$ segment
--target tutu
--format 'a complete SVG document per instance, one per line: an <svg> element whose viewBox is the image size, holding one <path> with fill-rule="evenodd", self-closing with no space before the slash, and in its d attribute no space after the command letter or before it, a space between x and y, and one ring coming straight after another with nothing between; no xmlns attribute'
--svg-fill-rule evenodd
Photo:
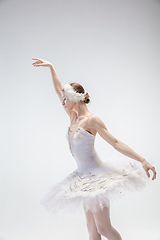
<svg viewBox="0 0 160 240"><path fill-rule="evenodd" d="M75 213L77 210L82 211L83 209L95 212L101 210L105 207L109 207L114 201L120 198L127 193L140 190L146 186L149 181L143 168L141 163L128 159L125 156L121 157L114 157L105 162L102 162L96 151L94 146L95 136L91 134L82 127L79 127L74 133L70 145L69 140L69 129L68 132L67 137L70 149L73 156L76 161L78 168L64 179L60 182L51 186L46 194L41 198L40 202L48 211L57 212L63 211L69 213Z"/></svg>

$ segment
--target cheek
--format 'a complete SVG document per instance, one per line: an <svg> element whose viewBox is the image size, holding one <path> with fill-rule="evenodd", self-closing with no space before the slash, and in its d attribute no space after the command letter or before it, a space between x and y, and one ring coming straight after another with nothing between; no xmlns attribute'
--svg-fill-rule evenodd
<svg viewBox="0 0 160 240"><path fill-rule="evenodd" d="M69 102L66 98L65 102L65 106L68 107L69 107Z"/></svg>

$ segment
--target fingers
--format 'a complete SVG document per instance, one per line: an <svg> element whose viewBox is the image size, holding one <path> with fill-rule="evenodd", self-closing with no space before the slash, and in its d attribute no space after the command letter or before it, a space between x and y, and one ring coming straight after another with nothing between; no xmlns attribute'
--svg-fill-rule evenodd
<svg viewBox="0 0 160 240"><path fill-rule="evenodd" d="M150 169L153 173L153 175L152 180L156 179L156 174L155 167L150 164L149 163L145 161L143 164L143 167L145 171L147 176L149 177L147 178L150 178L150 174L149 171Z"/></svg>
<svg viewBox="0 0 160 240"><path fill-rule="evenodd" d="M42 59L34 58L31 59L36 60L33 64L32 62L32 65L36 65L43 62Z"/></svg>
<svg viewBox="0 0 160 240"><path fill-rule="evenodd" d="M33 63L31 64L37 64L42 62L38 60Z"/></svg>
<svg viewBox="0 0 160 240"><path fill-rule="evenodd" d="M36 67L40 66L44 66L41 64L31 64Z"/></svg>
<svg viewBox="0 0 160 240"><path fill-rule="evenodd" d="M155 167L150 167L152 168L147 168L149 169L145 170L148 177L149 179L150 175L149 170L152 170L153 174L152 180L156 179L156 174Z"/></svg>
<svg viewBox="0 0 160 240"><path fill-rule="evenodd" d="M36 63L32 63L33 66L37 66L39 64L35 62Z"/></svg>
<svg viewBox="0 0 160 240"><path fill-rule="evenodd" d="M42 66L43 62L42 60L36 58L32 58L33 60L37 60L33 63L31 64L36 67L38 66Z"/></svg>
<svg viewBox="0 0 160 240"><path fill-rule="evenodd" d="M42 63L44 61L40 60L36 60L33 64L38 63Z"/></svg>
<svg viewBox="0 0 160 240"><path fill-rule="evenodd" d="M146 173L148 177L149 179L150 177L149 168L148 170L147 168Z"/></svg>
<svg viewBox="0 0 160 240"><path fill-rule="evenodd" d="M34 60L40 60L42 59L36 58L31 58Z"/></svg>
<svg viewBox="0 0 160 240"><path fill-rule="evenodd" d="M156 175L155 174L152 178L152 180L156 179Z"/></svg>
<svg viewBox="0 0 160 240"><path fill-rule="evenodd" d="M154 175L153 174L152 180L156 179L156 174L155 167L152 167L151 170L152 170Z"/></svg>

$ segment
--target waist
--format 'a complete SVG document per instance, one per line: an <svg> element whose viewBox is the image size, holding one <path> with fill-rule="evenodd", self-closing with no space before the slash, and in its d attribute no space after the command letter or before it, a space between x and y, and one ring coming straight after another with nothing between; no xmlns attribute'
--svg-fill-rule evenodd
<svg viewBox="0 0 160 240"><path fill-rule="evenodd" d="M99 157L96 152L92 155L88 156L75 157L76 162L78 167L78 172L81 173L85 173L94 168L98 167L103 163Z"/></svg>

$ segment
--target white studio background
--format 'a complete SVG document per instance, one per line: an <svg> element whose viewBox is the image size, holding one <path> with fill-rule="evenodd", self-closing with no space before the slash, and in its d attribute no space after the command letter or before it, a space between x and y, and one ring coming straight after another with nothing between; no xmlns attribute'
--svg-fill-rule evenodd
<svg viewBox="0 0 160 240"><path fill-rule="evenodd" d="M160 1L156 0L69 0L26 0L0 0L0 110L1 114L0 123L0 163L0 240L35 240L88 239L88 235L84 213L77 215L50 214L39 204L39 200L51 185L60 181L77 168L76 164L70 153L65 135L69 124L69 120L60 103L54 91L50 70L42 67L36 68L32 66L32 56L52 62L62 83L69 82L78 82L83 85L90 95L91 101L88 107L90 111L102 119L111 133L125 143L155 166L158 174L157 179L153 182L142 192L133 194L114 204L111 209L111 217L113 225L121 234L124 240L142 239L149 240L160 240L160 209L159 205L160 197L159 189L160 153L160 126L159 122L160 114L160 67ZM105 160L115 154L121 155L97 135L96 148L100 156Z"/></svg>

